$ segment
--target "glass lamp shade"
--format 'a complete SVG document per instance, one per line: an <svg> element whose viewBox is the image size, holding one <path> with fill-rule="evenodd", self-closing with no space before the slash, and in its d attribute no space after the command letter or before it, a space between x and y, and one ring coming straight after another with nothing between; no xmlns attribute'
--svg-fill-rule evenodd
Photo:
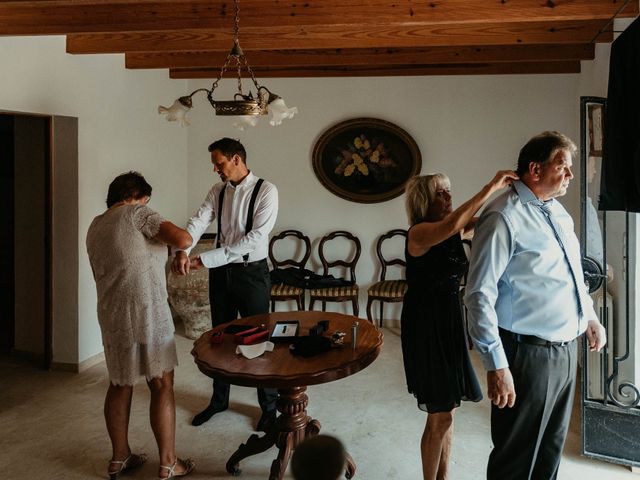
<svg viewBox="0 0 640 480"><path fill-rule="evenodd" d="M274 126L282 124L282 120L291 118L298 113L297 107L288 108L282 98L278 96L278 98L274 100L268 104L268 110L271 112L272 116L270 121L270 125Z"/></svg>
<svg viewBox="0 0 640 480"><path fill-rule="evenodd" d="M248 127L252 127L256 126L258 122L259 116L253 115L242 115L236 117L237 121L232 124L233 127L239 129L237 130L244 131Z"/></svg>
<svg viewBox="0 0 640 480"><path fill-rule="evenodd" d="M190 123L186 117L186 115L191 108L179 99L176 99L173 103L169 108L162 106L158 106L158 114L166 114L166 121L177 121L182 127L190 125Z"/></svg>

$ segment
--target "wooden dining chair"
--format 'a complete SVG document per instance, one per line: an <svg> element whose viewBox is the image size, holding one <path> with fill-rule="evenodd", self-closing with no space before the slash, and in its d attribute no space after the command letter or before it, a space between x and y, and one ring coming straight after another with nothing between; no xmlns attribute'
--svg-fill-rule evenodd
<svg viewBox="0 0 640 480"><path fill-rule="evenodd" d="M309 309L311 311L316 300L322 301L322 311L326 311L326 302L342 302L351 301L353 311L353 315L357 316L359 312L358 295L359 290L356 281L356 265L361 254L361 244L358 238L349 232L340 230L329 233L321 238L318 248L318 254L323 266L323 275L329 275L333 268L340 267L349 272L349 280L354 284L346 286L337 286L322 288L316 288L310 289L309 296L310 296ZM330 261L327 258L327 248L337 239L343 239L352 243L351 251L343 258Z"/></svg>
<svg viewBox="0 0 640 480"><path fill-rule="evenodd" d="M379 237L376 243L376 253L379 260L381 269L379 281L371 285L367 292L368 297L367 304L367 319L374 324L371 308L374 301L380 301L380 317L379 326L383 327L383 319L384 305L386 302L391 303L402 302L407 289L406 279L386 280L387 270L389 266L398 266L402 269L407 266L403 254L390 258L385 256L384 251L383 244L388 240L399 236L403 238L403 248L407 235L407 231L403 229L395 229L387 232Z"/></svg>
<svg viewBox="0 0 640 480"><path fill-rule="evenodd" d="M297 230L284 230L270 239L268 256L274 269L285 267L290 267L304 269L311 253L311 243L309 237ZM271 311L275 311L275 302L280 301L284 301L295 300L298 310L305 310L305 292L304 288L284 283L279 284L273 284L271 288ZM297 239L298 247L293 254L285 259L279 260L274 253L275 243L286 238L293 240Z"/></svg>

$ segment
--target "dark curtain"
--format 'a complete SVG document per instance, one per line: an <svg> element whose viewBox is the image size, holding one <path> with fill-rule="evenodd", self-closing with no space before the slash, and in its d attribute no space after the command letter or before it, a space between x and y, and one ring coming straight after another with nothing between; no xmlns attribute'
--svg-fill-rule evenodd
<svg viewBox="0 0 640 480"><path fill-rule="evenodd" d="M611 50L607 105L605 115L602 176L599 209L640 212L640 16L613 42Z"/></svg>

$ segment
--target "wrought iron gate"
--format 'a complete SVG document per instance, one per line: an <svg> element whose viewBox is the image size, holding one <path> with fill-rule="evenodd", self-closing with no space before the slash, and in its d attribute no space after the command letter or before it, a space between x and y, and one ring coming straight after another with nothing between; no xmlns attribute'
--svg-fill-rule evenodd
<svg viewBox="0 0 640 480"><path fill-rule="evenodd" d="M633 379L640 377L640 372L632 366L640 364L635 358L636 354L635 329L636 318L635 285L636 252L629 247L636 244L635 231L635 214L627 212L597 212L594 206L600 191L599 182L594 181L598 173L597 159L601 157L605 99L598 97L581 97L581 144L580 149L581 183L581 247L585 272L585 281L590 288L596 304L596 311L607 332L608 342L600 354L590 353L584 341L582 347L582 448L584 456L630 466L640 466L640 392ZM607 257L607 222L612 222L622 241L622 258L612 259L612 263L622 266L622 272L617 274L624 282L617 281L617 290L614 299L608 289L607 276L612 270ZM627 372L632 371L630 380Z"/></svg>

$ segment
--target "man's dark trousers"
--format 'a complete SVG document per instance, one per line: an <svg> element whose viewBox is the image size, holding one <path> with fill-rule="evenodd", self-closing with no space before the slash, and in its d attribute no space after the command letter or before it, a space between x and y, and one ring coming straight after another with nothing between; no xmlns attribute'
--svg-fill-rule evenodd
<svg viewBox="0 0 640 480"><path fill-rule="evenodd" d="M514 407L500 409L492 404L491 429L494 448L490 455L487 471L487 480L515 479L520 480L545 480L556 479L562 452L568 429L574 399L577 362L576 340L564 346L543 346L517 342L514 338L501 332L502 341L514 381L516 396Z"/></svg>
<svg viewBox="0 0 640 480"><path fill-rule="evenodd" d="M212 319L212 326L216 326L236 319L239 313L241 317L269 313L269 307L271 286L267 262L266 259L249 263L245 267L244 263L234 263L215 268L209 269L209 295ZM222 409L228 407L230 388L230 384L214 379L211 405L215 408ZM258 391L258 401L263 412L275 412L277 395L277 389L260 389Z"/></svg>

